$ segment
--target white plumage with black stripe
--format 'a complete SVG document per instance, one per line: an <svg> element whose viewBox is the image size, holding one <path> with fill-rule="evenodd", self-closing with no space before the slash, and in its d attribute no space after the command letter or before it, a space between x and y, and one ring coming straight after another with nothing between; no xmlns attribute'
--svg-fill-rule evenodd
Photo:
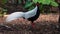
<svg viewBox="0 0 60 34"><path fill-rule="evenodd" d="M32 26L33 24L33 22L38 18L40 14L39 7L37 4L36 7L33 9L29 11L25 12L17 12L11 13L8 17L7 15L6 22L11 22L11 21L19 18L23 18L28 20L32 22Z"/></svg>
<svg viewBox="0 0 60 34"><path fill-rule="evenodd" d="M26 20L27 19L36 15L37 9L37 5L34 9L27 12L15 12L11 14L6 18L6 22L9 22L18 18L23 18L23 16Z"/></svg>

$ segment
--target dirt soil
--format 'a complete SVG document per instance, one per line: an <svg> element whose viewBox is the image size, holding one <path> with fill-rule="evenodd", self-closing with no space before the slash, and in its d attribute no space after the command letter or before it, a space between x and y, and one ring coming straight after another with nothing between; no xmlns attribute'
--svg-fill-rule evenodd
<svg viewBox="0 0 60 34"><path fill-rule="evenodd" d="M39 18L35 21L34 20L35 26L36 27L32 28L31 23L31 22L25 19L21 18L14 20L11 22L5 22L6 17L4 15L3 19L1 16L0 19L0 34L60 34L60 24L58 23L59 15L57 14L40 14Z"/></svg>

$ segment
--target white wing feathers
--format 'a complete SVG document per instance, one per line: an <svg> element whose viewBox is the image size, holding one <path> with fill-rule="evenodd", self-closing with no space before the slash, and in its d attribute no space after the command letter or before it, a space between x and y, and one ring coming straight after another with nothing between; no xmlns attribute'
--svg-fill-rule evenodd
<svg viewBox="0 0 60 34"><path fill-rule="evenodd" d="M11 14L6 18L6 22L9 22L15 19L20 18L24 16L24 13L22 12L15 12Z"/></svg>
<svg viewBox="0 0 60 34"><path fill-rule="evenodd" d="M26 12L24 18L25 16L25 19L35 16L37 11L37 5L33 10Z"/></svg>

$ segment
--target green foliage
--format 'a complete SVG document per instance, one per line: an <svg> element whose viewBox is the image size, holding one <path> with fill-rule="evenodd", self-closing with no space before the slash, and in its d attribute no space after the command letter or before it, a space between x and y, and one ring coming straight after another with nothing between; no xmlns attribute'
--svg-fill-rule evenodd
<svg viewBox="0 0 60 34"><path fill-rule="evenodd" d="M52 6L57 7L59 5L55 2L51 2L51 4Z"/></svg>
<svg viewBox="0 0 60 34"><path fill-rule="evenodd" d="M57 2L55 2L55 0L33 0L34 3L37 3L37 2L40 3L40 10L41 10L41 13L50 13L50 10L49 7L44 8L44 6L53 6L53 7L58 7L58 3ZM48 8L47 10L46 8ZM46 10L45 10L46 9Z"/></svg>
<svg viewBox="0 0 60 34"><path fill-rule="evenodd" d="M33 6L34 3L30 1L32 0L26 0L26 4L25 2L24 8L30 10L34 8L34 4Z"/></svg>
<svg viewBox="0 0 60 34"><path fill-rule="evenodd" d="M2 4L5 4L7 1L8 0L2 0Z"/></svg>
<svg viewBox="0 0 60 34"><path fill-rule="evenodd" d="M38 2L39 4L40 2L40 9L43 13L44 12L44 8L45 10L44 5L50 5L56 7L59 5L54 1L56 0L33 0L31 3L31 0L26 0L26 2L23 6L26 10L28 7L28 10L32 10L34 7L34 5L33 4ZM2 4L6 5L4 4L8 1L6 0L2 0ZM3 9L3 12L7 12L7 10L5 9ZM21 0L18 0L18 3L21 4ZM47 8L48 8L48 7L47 6Z"/></svg>
<svg viewBox="0 0 60 34"><path fill-rule="evenodd" d="M42 4L46 4L49 5L51 1L49 0L42 0L41 2Z"/></svg>
<svg viewBox="0 0 60 34"><path fill-rule="evenodd" d="M34 3L41 2L38 0L33 0Z"/></svg>
<svg viewBox="0 0 60 34"><path fill-rule="evenodd" d="M28 7L32 6L33 2L26 2L25 6L24 7L24 8L28 8Z"/></svg>
<svg viewBox="0 0 60 34"><path fill-rule="evenodd" d="M49 5L53 5L51 6L57 7L59 5L54 1L56 0L33 0L34 3L38 3L37 2L42 4L45 5L43 4Z"/></svg>
<svg viewBox="0 0 60 34"><path fill-rule="evenodd" d="M32 10L34 8L34 4L33 6L30 6L28 10Z"/></svg>
<svg viewBox="0 0 60 34"><path fill-rule="evenodd" d="M33 0L33 2L32 2L28 0L26 0L26 4L25 4L24 8L30 8L27 10L30 10L34 7L33 4L38 2L39 4L40 2L40 10L44 10L44 6L42 5L50 5L56 7L59 5L54 1L56 0Z"/></svg>

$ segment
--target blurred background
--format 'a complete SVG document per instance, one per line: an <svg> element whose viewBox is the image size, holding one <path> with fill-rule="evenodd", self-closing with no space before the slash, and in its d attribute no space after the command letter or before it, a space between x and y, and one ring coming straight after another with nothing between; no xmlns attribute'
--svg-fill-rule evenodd
<svg viewBox="0 0 60 34"><path fill-rule="evenodd" d="M38 32L45 34L45 33L49 34L48 31L49 30L49 32L51 32L50 34L53 34L52 32L55 32L55 34L57 34L57 33L59 34L60 30L59 29L60 28L60 0L0 0L0 23L4 23L6 25L4 21L6 19L6 16L14 12L26 12L33 9L35 7L35 4L39 4L40 5L39 8L40 8L40 13L41 13L39 18L35 21L36 23L40 23L40 25L39 26L36 26L36 29L33 30L35 31L37 29L38 31L40 29L43 29ZM21 27L20 29L22 29L23 30L24 29L23 27L25 27L26 25ZM23 20L21 18L22 22L25 24L25 22L23 22ZM14 24L16 21L14 22L13 20L12 24ZM45 30L47 28L48 29L46 33ZM17 20L18 25L19 24L19 21ZM15 28L17 27L19 29L19 27L17 27L17 24ZM28 28L30 28L27 26L26 30ZM41 26L42 28L37 28ZM57 25L59 25L59 28L57 28L58 26ZM56 26L56 29L55 28L52 28ZM52 26L50 26L51 24L53 24ZM45 24L46 26L42 25ZM50 25L47 25L47 24L50 24ZM50 31L50 29L52 29L51 31ZM9 26L11 26L10 24ZM43 28L44 26L45 28ZM50 29L48 29L49 27ZM5 32L7 34L7 32ZM45 33L43 33L44 31ZM26 34L28 34L27 32ZM37 2L39 2L37 3ZM54 26L54 25L56 25ZM58 29L56 30L56 29ZM12 33L10 32L10 33ZM27 21L28 22L28 21ZM53 23L54 23L54 24ZM3 29L3 28L2 28ZM23 28L23 29L22 28ZM44 29L44 30L43 30ZM53 29L54 29L54 30ZM2 31L2 30L1 30ZM53 30L53 31L52 30ZM59 30L59 31L58 31ZM29 31L30 32L30 31ZM25 33L24 34L25 34ZM31 34L32 34L32 33ZM36 34L37 34L37 33Z"/></svg>

